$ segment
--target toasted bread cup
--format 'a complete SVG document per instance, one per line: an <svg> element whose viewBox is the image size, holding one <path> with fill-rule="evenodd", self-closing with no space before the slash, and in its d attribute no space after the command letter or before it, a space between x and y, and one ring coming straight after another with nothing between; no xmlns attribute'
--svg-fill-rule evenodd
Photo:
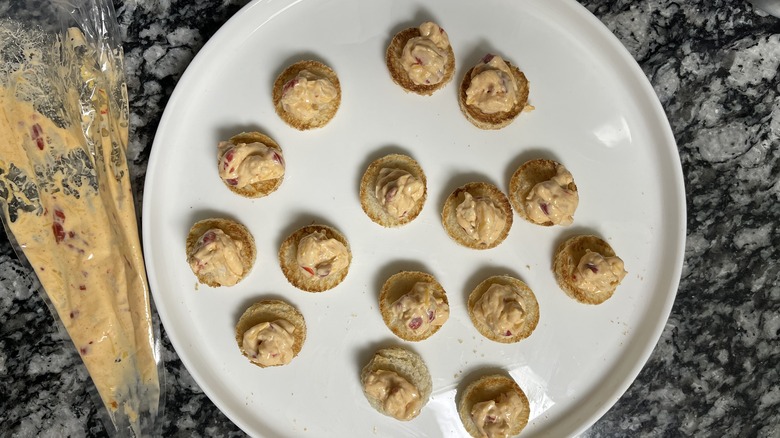
<svg viewBox="0 0 780 438"><path fill-rule="evenodd" d="M570 238L560 244L556 250L553 259L553 270L557 283L566 294L582 303L589 304L600 304L613 296L615 289L594 293L580 289L573 283L573 275L580 261L588 250L598 253L605 257L615 257L616 255L613 249L605 240L593 235L578 235Z"/></svg>
<svg viewBox="0 0 780 438"><path fill-rule="evenodd" d="M458 188L453 192L449 196L445 201L442 213L442 223L449 236L455 241L461 245L471 248L480 250L493 248L499 245L507 237L513 221L513 215L511 206L506 196L503 192L494 185L486 182L472 182ZM474 198L483 197L489 198L501 211L505 220L505 225L498 238L492 242L486 243L481 243L470 237L462 227L458 224L456 214L456 209L464 200L464 192L470 193Z"/></svg>
<svg viewBox="0 0 780 438"><path fill-rule="evenodd" d="M509 199L512 206L519 216L525 220L532 223L543 226L551 226L555 225L552 221L548 221L541 223L534 222L530 217L526 209L526 199L536 185L549 180L557 175L557 166L561 164L553 160L545 159L535 159L526 162L517 169L511 177L509 187ZM571 181L566 188L576 193L578 189L575 183Z"/></svg>
<svg viewBox="0 0 780 438"><path fill-rule="evenodd" d="M393 82L402 87L405 91L415 93L421 95L431 95L451 81L455 70L455 57L451 45L447 49L448 60L445 66L445 73L443 78L439 83L433 84L424 84L420 85L415 83L410 79L408 74L401 64L401 59L404 48L406 44L410 39L421 36L419 28L409 28L396 33L386 51L386 63Z"/></svg>
<svg viewBox="0 0 780 438"><path fill-rule="evenodd" d="M393 275L387 279L380 292L379 299L379 306L381 315L386 325L395 335L404 340L415 342L423 340L428 338L437 332L442 326L438 325L429 325L425 331L416 332L401 322L393 321L390 311L391 305L402 296L410 291L415 284L419 282L429 283L433 285L434 289L440 292L444 299L444 303L449 304L445 291L438 281L430 274L417 271L404 271Z"/></svg>
<svg viewBox="0 0 780 438"><path fill-rule="evenodd" d="M323 127L332 120L340 106L341 98L341 89L338 77L334 70L321 62L310 60L300 61L287 67L276 79L273 86L272 97L275 110L282 120L290 126L299 130L306 130ZM285 85L296 77L302 70L307 70L316 75L325 78L331 82L335 88L337 93L335 98L331 101L319 107L317 115L313 118L308 120L304 120L297 117L285 110L282 104L282 100Z"/></svg>
<svg viewBox="0 0 780 438"><path fill-rule="evenodd" d="M235 338L241 353L249 359L251 363L262 368L270 366L279 366L283 365L264 365L252 360L244 349L243 344L243 339L244 333L256 325L265 322L273 322L277 320L284 320L292 324L295 328L292 334L294 341L292 348L293 350L293 358L299 354L306 338L307 330L306 324L303 316L297 309L285 301L277 300L264 300L256 303L251 306L243 313L238 322L235 329Z"/></svg>
<svg viewBox="0 0 780 438"><path fill-rule="evenodd" d="M377 351L372 358L364 367L361 372L361 385L367 400L373 408L384 415L392 416L383 408L382 401L375 398L366 392L365 387L367 378L372 371L382 370L394 372L414 386L418 390L422 404L419 411L428 403L432 390L432 381L430 373L422 358L416 353L401 347L389 347Z"/></svg>
<svg viewBox="0 0 780 438"><path fill-rule="evenodd" d="M513 392L518 395L523 405L522 406L519 420L516 424L512 424L509 431L509 436L516 436L524 429L528 422L530 411L530 404L525 394L516 382L510 377L500 374L494 374L479 378L468 385L459 397L457 404L458 412L464 427L469 434L475 438L479 438L483 436L474 422L471 413L474 405L484 401L495 400L501 393Z"/></svg>
<svg viewBox="0 0 780 438"><path fill-rule="evenodd" d="M196 251L198 241L202 235L211 229L220 229L233 240L241 243L240 257L243 268L243 274L238 281L239 282L245 278L251 270L254 264L256 256L256 249L254 239L248 229L243 225L230 219L220 218L212 218L196 222L191 228L186 239L186 252L188 257ZM223 285L211 276L203 273L196 273L193 271L199 282L211 287L219 287Z"/></svg>
<svg viewBox="0 0 780 438"><path fill-rule="evenodd" d="M518 99L514 106L508 111L504 111L495 113L486 113L474 106L466 103L467 94L466 93L471 84L472 78L473 67L466 72L461 82L458 95L458 100L461 111L468 120L477 127L484 130L493 129L491 130L500 129L508 125L528 106L529 82L523 72L518 68L505 59L505 61L512 73L517 86Z"/></svg>
<svg viewBox="0 0 780 438"><path fill-rule="evenodd" d="M471 320L476 329L485 337L491 340L502 343L516 343L530 336L538 324L540 314L538 302L533 291L522 281L516 278L504 275L490 277L480 283L470 294L468 298L468 312ZM518 301L525 312L525 319L521 329L510 336L504 336L496 333L483 321L475 315L475 307L484 294L493 284L497 284L511 287L518 294Z"/></svg>
<svg viewBox="0 0 780 438"><path fill-rule="evenodd" d="M385 227L397 227L407 224L416 218L423 209L427 196L427 181L424 171L414 159L406 155L398 154L390 154L373 161L366 170L361 179L359 194L362 208L368 217L374 222ZM414 207L407 212L405 216L397 218L387 212L376 196L375 188L380 171L384 168L402 169L423 183L423 194Z"/></svg>
<svg viewBox="0 0 780 438"><path fill-rule="evenodd" d="M249 198L259 198L264 197L277 190L283 181L283 176L281 177L257 182L240 188L229 184L224 180L222 180L226 187L233 192L242 196ZM283 153L281 147L271 138L264 134L257 132L243 132L230 138L229 142L236 145L241 144L261 143L268 147L276 150L281 156ZM220 160L219 154L217 160L218 164Z"/></svg>
<svg viewBox="0 0 780 438"><path fill-rule="evenodd" d="M335 229L325 225L309 225L297 230L285 239L280 248L278 256L281 268L288 281L297 288L309 292L322 292L333 288L342 282L348 273L352 257L351 249L345 236ZM303 237L318 231L324 233L327 238L339 241L346 247L348 254L348 262L347 267L340 271L322 278L310 275L298 265L297 258L298 244Z"/></svg>

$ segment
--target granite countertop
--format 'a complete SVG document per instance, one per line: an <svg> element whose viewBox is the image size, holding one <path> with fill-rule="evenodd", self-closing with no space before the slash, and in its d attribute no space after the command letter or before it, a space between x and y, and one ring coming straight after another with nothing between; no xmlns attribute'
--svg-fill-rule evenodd
<svg viewBox="0 0 780 438"><path fill-rule="evenodd" d="M780 19L768 16L741 0L688 1L658 0L579 0L621 40L651 81L668 116L678 144L686 187L688 216L685 261L676 302L661 337L649 361L623 397L584 436L780 436L780 263ZM27 269L19 263L3 235L0 248L0 436L106 436L86 388L90 381L67 337L57 331ZM216 30L247 1L243 0L127 0L116 4L120 26L124 34L131 112L129 157L136 184L141 184L157 124L176 82L195 54ZM242 432L211 403L185 369L164 335L163 352L167 370L164 436L243 436ZM0 0L0 12L8 7Z"/></svg>

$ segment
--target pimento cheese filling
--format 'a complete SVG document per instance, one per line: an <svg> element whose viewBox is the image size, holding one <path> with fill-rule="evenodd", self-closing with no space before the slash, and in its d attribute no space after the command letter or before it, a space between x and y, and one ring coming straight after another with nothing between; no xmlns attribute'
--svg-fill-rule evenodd
<svg viewBox="0 0 780 438"><path fill-rule="evenodd" d="M417 203L422 197L424 193L424 186L422 182L409 173L401 169L391 168L382 168L379 173L375 188L375 194L380 204L389 215L397 219L404 218L410 209L415 207Z"/></svg>
<svg viewBox="0 0 780 438"><path fill-rule="evenodd" d="M497 336L503 336L508 337L516 334L523 328L526 313L520 301L521 299L517 292L510 286L499 284L492 284L476 303L474 310L474 316L488 326L491 331Z"/></svg>
<svg viewBox="0 0 780 438"><path fill-rule="evenodd" d="M523 403L519 395L511 391L499 394L495 399L477 403L472 407L471 416L478 430L483 437L492 438L505 438L509 436L512 426L522 420L520 416L523 410Z"/></svg>
<svg viewBox="0 0 780 438"><path fill-rule="evenodd" d="M224 140L218 144L219 172L221 179L230 185L240 188L262 181L270 180L282 177L285 171L284 161L280 151L259 142L234 144Z"/></svg>
<svg viewBox="0 0 780 438"><path fill-rule="evenodd" d="M320 231L316 231L302 238L298 243L297 252L297 262L300 267L310 275L322 278L335 273L339 272L347 267L349 262L349 255L348 250L344 244L335 239L328 239L326 235Z"/></svg>
<svg viewBox="0 0 780 438"><path fill-rule="evenodd" d="M410 291L399 298L390 306L389 310L392 321L405 327L415 332L424 332L432 326L441 326L446 322L449 316L449 307L445 300L442 292L435 288L433 284L424 282L417 282Z"/></svg>
<svg viewBox="0 0 780 438"><path fill-rule="evenodd" d="M205 232L198 240L192 252L188 258L188 263L196 275L208 278L224 286L231 286L236 284L241 278L244 272L241 256L243 245L241 241L234 240L220 229L214 228Z"/></svg>
<svg viewBox="0 0 780 438"><path fill-rule="evenodd" d="M577 192L569 189L568 185L573 183L573 176L563 165L557 164L556 169L556 175L549 180L536 184L529 193L525 201L525 206L528 217L534 222L540 224L548 222L561 225L570 225L573 221L573 215L578 205L579 199Z"/></svg>
<svg viewBox="0 0 780 438"><path fill-rule="evenodd" d="M266 366L282 365L287 364L291 361L294 356L293 346L295 341L293 334L295 330L295 326L286 320L281 319L271 322L262 322L252 327L244 333L242 345L245 353L251 361Z"/></svg>
<svg viewBox="0 0 780 438"><path fill-rule="evenodd" d="M448 50L450 44L446 32L434 22L424 22L419 26L420 36L409 39L403 49L400 60L401 64L411 81L418 85L431 85L440 83L444 78L449 57Z"/></svg>
<svg viewBox="0 0 780 438"><path fill-rule="evenodd" d="M472 70L470 84L466 92L466 104L477 108L484 113L489 114L510 111L518 101L517 91L517 84L511 70L502 57L496 55L488 54Z"/></svg>
<svg viewBox="0 0 780 438"><path fill-rule="evenodd" d="M283 109L294 117L301 120L307 121L317 117L322 107L335 99L337 95L337 90L333 83L328 79L320 76L307 70L301 70L296 77L286 83L283 88L283 92L281 102Z"/></svg>
<svg viewBox="0 0 780 438"><path fill-rule="evenodd" d="M456 207L456 218L457 222L469 237L482 244L489 244L495 241L499 238L506 224L506 220L502 211L494 203L491 199L483 197L475 198L468 192L463 192L464 196L464 201Z"/></svg>
<svg viewBox="0 0 780 438"><path fill-rule="evenodd" d="M624 262L618 257L605 257L597 252L586 250L586 254L581 258L573 275L573 284L579 289L587 292L594 293L610 292L615 290L627 273L624 269Z"/></svg>
<svg viewBox="0 0 780 438"><path fill-rule="evenodd" d="M375 370L368 374L365 380L364 385L365 392L368 396L381 402L384 410L388 414L393 417L400 420L408 420L415 417L420 411L422 404L422 400L419 392L417 388L403 377L392 371L384 370Z"/></svg>

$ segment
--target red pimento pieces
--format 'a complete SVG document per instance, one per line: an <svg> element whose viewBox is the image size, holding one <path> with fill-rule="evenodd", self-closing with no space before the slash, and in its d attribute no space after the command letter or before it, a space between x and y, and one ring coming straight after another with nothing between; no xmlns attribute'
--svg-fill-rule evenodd
<svg viewBox="0 0 780 438"><path fill-rule="evenodd" d="M494 57L495 55L488 53L483 57L481 61L486 64L491 61Z"/></svg>
<svg viewBox="0 0 780 438"><path fill-rule="evenodd" d="M422 318L420 317L414 317L409 323L409 327L413 330L417 330L422 324Z"/></svg>
<svg viewBox="0 0 780 438"><path fill-rule="evenodd" d="M598 268L595 264L589 263L587 263L586 266L589 269L594 273L598 273Z"/></svg>
<svg viewBox="0 0 780 438"><path fill-rule="evenodd" d="M223 169L226 169L232 160L234 156L235 152L234 148L230 148L225 154L223 158L224 162L223 165Z"/></svg>
<svg viewBox="0 0 780 438"><path fill-rule="evenodd" d="M285 93L292 88L298 83L298 79L296 78L294 78L286 83L283 88L283 92Z"/></svg>
<svg viewBox="0 0 780 438"><path fill-rule="evenodd" d="M281 165L284 165L284 163L283 159L280 154L275 151L273 151L273 161L274 161Z"/></svg>
<svg viewBox="0 0 780 438"><path fill-rule="evenodd" d="M35 141L37 146L39 150L43 150L45 145L42 127L36 122L31 128L31 137L33 141Z"/></svg>
<svg viewBox="0 0 780 438"><path fill-rule="evenodd" d="M306 267L302 266L300 267L311 275L314 276L315 274L315 270L310 267Z"/></svg>
<svg viewBox="0 0 780 438"><path fill-rule="evenodd" d="M203 235L201 239L202 244L207 244L215 241L216 239L216 235L213 231L209 231Z"/></svg>
<svg viewBox="0 0 780 438"><path fill-rule="evenodd" d="M52 225L53 235L54 233L56 243L60 243L65 239L66 235L63 225L65 220L65 215L60 209L55 209L54 214L54 221Z"/></svg>
<svg viewBox="0 0 780 438"><path fill-rule="evenodd" d="M549 205L546 203L539 203L540 207L544 214L548 216L550 215L549 209Z"/></svg>

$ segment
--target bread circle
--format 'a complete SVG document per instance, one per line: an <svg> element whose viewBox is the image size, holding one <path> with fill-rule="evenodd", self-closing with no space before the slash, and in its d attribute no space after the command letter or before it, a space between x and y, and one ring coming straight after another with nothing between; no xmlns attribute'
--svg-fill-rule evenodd
<svg viewBox="0 0 780 438"><path fill-rule="evenodd" d="M410 291L416 283L421 282L432 284L434 289L440 292L444 299L444 303L449 304L447 297L446 292L433 275L427 273L416 271L403 271L389 277L384 284L380 292L379 299L379 306L382 317L385 324L395 335L404 340L414 342L423 340L428 338L437 332L443 326L437 325L430 325L427 330L417 333L410 329L404 324L399 324L393 321L390 309L391 305L402 296Z"/></svg>
<svg viewBox="0 0 780 438"><path fill-rule="evenodd" d="M517 67L512 64L508 60L504 59L512 74L514 79L517 84L517 94L518 98L514 105L509 111L505 111L493 113L486 113L474 106L466 104L467 92L472 80L471 76L473 71L476 66L468 70L465 74L461 82L458 94L458 100L461 111L470 122L477 127L484 130L493 129L491 130L500 129L508 125L528 106L529 82L523 72Z"/></svg>
<svg viewBox="0 0 780 438"><path fill-rule="evenodd" d="M278 255L279 263L284 275L291 284L297 288L309 292L322 292L333 288L342 282L348 273L352 258L351 249L345 236L335 229L326 225L316 224L303 227L294 232L284 240L280 247ZM321 278L308 275L301 269L297 262L297 256L298 244L303 237L318 231L324 233L328 239L334 239L340 242L346 247L348 255L348 264L344 269L331 275Z"/></svg>
<svg viewBox="0 0 780 438"><path fill-rule="evenodd" d="M219 229L233 240L241 243L240 256L243 269L243 273L237 283L244 279L252 269L256 258L256 249L253 236L245 226L233 220L224 218L211 218L196 222L191 228L186 239L186 253L188 257L196 251L199 238L209 230L214 229ZM199 282L211 287L218 287L224 286L211 276L203 273L197 273L193 271Z"/></svg>
<svg viewBox="0 0 780 438"><path fill-rule="evenodd" d="M606 241L595 235L579 235L570 238L560 244L555 251L553 259L553 271L559 287L571 297L584 304L601 304L614 294L615 289L594 293L580 289L574 283L572 277L581 259L588 250L599 253L604 257L616 257L615 251Z"/></svg>
<svg viewBox="0 0 780 438"><path fill-rule="evenodd" d="M376 351L372 358L363 368L361 372L361 386L368 402L373 408L384 415L392 416L385 411L381 401L368 394L365 389L367 377L374 371L383 370L394 372L414 386L419 391L421 402L420 412L427 403L432 391L432 381L430 373L425 363L417 353L401 347L388 347Z"/></svg>
<svg viewBox="0 0 780 438"><path fill-rule="evenodd" d="M275 110L281 119L290 126L299 130L306 130L323 127L332 120L340 106L341 98L341 89L338 77L334 70L328 66L320 62L312 60L304 60L295 63L286 68L276 79L273 86L272 97ZM303 120L297 117L285 110L282 104L282 100L285 85L299 74L302 70L306 70L318 76L326 79L330 81L336 90L336 97L331 101L321 106L318 110L318 115L309 120Z"/></svg>
<svg viewBox="0 0 780 438"><path fill-rule="evenodd" d="M416 160L409 156L401 154L389 154L374 161L368 166L361 179L359 196L363 210L372 221L385 227L397 227L407 224L416 218L423 209L427 196L427 180L424 172ZM397 218L389 214L381 204L376 195L375 189L379 173L384 168L402 169L423 183L423 194L412 209L408 211L404 217Z"/></svg>
<svg viewBox="0 0 780 438"><path fill-rule="evenodd" d="M530 405L528 399L525 394L516 382L510 377L500 374L492 374L480 378L470 383L463 391L459 397L457 405L460 418L464 427L469 434L475 438L479 438L483 436L479 431L471 415L474 405L484 401L495 400L500 394L508 392L513 392L518 395L523 405L521 410L520 421L510 427L509 436L517 436L527 425L530 414Z"/></svg>
<svg viewBox="0 0 780 438"><path fill-rule="evenodd" d="M402 87L405 91L415 93L421 95L431 95L451 81L455 70L455 57L451 44L447 49L447 53L448 59L445 68L444 76L440 82L435 84L421 85L415 83L410 79L408 74L401 64L401 59L404 48L410 39L421 36L419 28L406 28L399 32L394 36L389 45L386 52L386 64L393 82Z"/></svg>
<svg viewBox="0 0 780 438"><path fill-rule="evenodd" d="M538 302L534 293L527 285L526 283L516 278L506 275L501 275L490 277L481 282L469 295L467 305L470 318L475 328L485 337L491 340L502 343L516 343L530 336L537 326L539 321L540 314ZM511 287L518 295L518 301L525 312L525 318L521 329L510 336L504 336L494 333L485 322L475 316L475 307L484 294L493 284L497 284Z"/></svg>
<svg viewBox="0 0 780 438"><path fill-rule="evenodd" d="M449 195L444 204L442 215L442 223L449 236L455 241L461 245L474 249L484 250L496 247L507 237L513 221L513 215L511 206L508 199L504 193L494 185L486 182L470 182L458 188ZM505 225L497 239L489 243L481 243L471 238L461 226L457 223L456 209L464 200L463 192L469 192L473 198L484 197L489 198L501 211L505 220Z"/></svg>
<svg viewBox="0 0 780 438"><path fill-rule="evenodd" d="M277 190L283 181L283 176L281 177L257 182L240 188L229 184L224 179L220 178L228 189L235 193L248 198L259 198L264 197ZM270 148L274 149L283 155L282 149L273 139L266 135L259 132L243 132L232 137L228 141L235 145L243 143L247 144L256 143L261 143ZM217 162L219 163L221 157L217 156Z"/></svg>
<svg viewBox="0 0 780 438"><path fill-rule="evenodd" d="M292 324L295 328L292 334L294 341L292 348L294 358L299 354L306 339L307 329L304 317L297 309L285 301L271 299L257 302L252 305L243 313L238 322L235 329L235 338L238 345L239 349L244 356L249 357L243 346L243 339L244 333L256 325L265 322L271 322L282 319ZM250 359L250 362L262 368L269 366L280 366L283 364L275 365L265 365L255 362Z"/></svg>
<svg viewBox="0 0 780 438"><path fill-rule="evenodd" d="M551 226L555 224L551 221L542 223L538 223L531 220L526 209L526 199L534 187L538 184L549 180L557 175L557 166L562 165L556 161L547 159L534 159L524 163L515 171L510 180L509 189L509 199L512 206L519 216L525 220L532 223L543 226ZM576 193L578 188L575 183L571 181L566 188Z"/></svg>

